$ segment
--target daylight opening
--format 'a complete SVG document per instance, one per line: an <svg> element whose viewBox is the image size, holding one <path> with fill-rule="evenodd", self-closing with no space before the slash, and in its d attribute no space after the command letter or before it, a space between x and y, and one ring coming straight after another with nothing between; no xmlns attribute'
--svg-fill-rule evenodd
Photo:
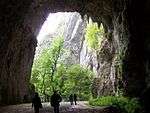
<svg viewBox="0 0 150 113"><path fill-rule="evenodd" d="M97 23L92 22L92 20L85 17L84 16L84 20L79 13L75 12L60 12L56 13L50 13L48 17L44 23L37 37L38 43L35 54L33 66L32 67L31 84L34 84L35 88L35 91L39 92L40 96L41 96L43 101L49 101L50 96L54 90L58 90L62 96L64 101L67 101L70 94L75 94L78 96L78 100L88 100L91 96L95 94L99 94L98 88L94 93L95 88L93 85L94 78L99 78L99 74L98 70L99 68L99 64L97 55L101 46L101 44L104 39L104 33L103 26L98 27Z"/></svg>

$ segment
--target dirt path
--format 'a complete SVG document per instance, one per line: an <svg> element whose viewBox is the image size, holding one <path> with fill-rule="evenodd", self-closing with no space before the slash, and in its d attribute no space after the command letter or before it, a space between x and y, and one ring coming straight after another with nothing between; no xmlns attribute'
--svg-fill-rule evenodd
<svg viewBox="0 0 150 113"><path fill-rule="evenodd" d="M78 104L76 105L72 105L71 107L70 103L66 102L62 102L60 106L60 113L102 113L103 113L103 109L99 107L96 108L97 107L93 107L95 108L87 106L87 102L78 102ZM0 113L34 113L33 109L31 105L32 104L21 104L19 105L14 105L2 107L0 107ZM43 108L41 110L40 108L40 113L53 113L53 109L50 105L49 103L41 103L43 104Z"/></svg>

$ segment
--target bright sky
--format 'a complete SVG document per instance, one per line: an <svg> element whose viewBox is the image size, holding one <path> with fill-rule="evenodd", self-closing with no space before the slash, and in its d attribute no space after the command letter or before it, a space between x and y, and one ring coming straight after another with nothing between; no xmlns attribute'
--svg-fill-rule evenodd
<svg viewBox="0 0 150 113"><path fill-rule="evenodd" d="M41 42L43 40L44 36L46 36L48 34L53 34L57 28L60 22L64 16L64 13L58 12L60 13L50 13L48 17L44 23L37 37L38 42Z"/></svg>

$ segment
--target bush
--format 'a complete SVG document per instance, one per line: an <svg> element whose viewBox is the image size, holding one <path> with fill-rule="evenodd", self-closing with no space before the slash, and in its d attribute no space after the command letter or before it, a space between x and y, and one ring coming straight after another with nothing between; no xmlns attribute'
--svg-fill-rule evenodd
<svg viewBox="0 0 150 113"><path fill-rule="evenodd" d="M101 43L103 39L104 33L104 29L102 25L102 23L100 27L98 27L98 24L94 22L90 19L89 18L89 23L87 25L85 37L85 39L89 48L92 49L93 49L97 50L100 46Z"/></svg>
<svg viewBox="0 0 150 113"><path fill-rule="evenodd" d="M94 99L91 99L89 102L90 105L95 106L112 106L116 107L121 110L122 113L136 113L136 111L140 109L140 107L141 109L140 104L136 98L131 98L131 99L126 97L120 96L116 97L118 96L105 96L107 97L102 97Z"/></svg>

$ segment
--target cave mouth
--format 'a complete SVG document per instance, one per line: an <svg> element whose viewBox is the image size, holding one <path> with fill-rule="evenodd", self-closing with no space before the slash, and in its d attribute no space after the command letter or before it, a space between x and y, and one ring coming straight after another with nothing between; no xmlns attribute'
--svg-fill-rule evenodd
<svg viewBox="0 0 150 113"><path fill-rule="evenodd" d="M96 69L103 74L101 75L106 80L99 79L95 79L93 86L100 85L93 89L93 93L101 95L101 92L115 92L120 81L123 79L124 83L122 85L124 89L124 93L128 96L135 97L145 96L146 94L143 94L144 90L149 90L149 71L149 50L149 17L148 19L149 11L149 1L137 2L134 0L128 1L124 0L124 1L119 0L111 1L106 0L104 1L97 0L93 1L62 1L57 0L43 1L38 1L36 2L23 0L15 6L13 2L1 1L1 15L2 19L0 29L1 27L1 37L0 41L1 45L0 64L2 64L0 70L1 73L0 78L0 103L13 104L17 103L22 102L23 95L28 94L28 85L29 81L32 62L36 45L35 35L36 35L48 12L67 11L79 11L82 15L85 14L89 15L95 19L95 21L104 23L105 28L107 28L107 32L108 40L107 39L103 45L107 48L103 48L103 54L98 55L99 60L104 62L99 62ZM90 67L93 68L93 63L89 63ZM149 100L149 97L145 97L145 100ZM107 76L102 73L106 72L107 72Z"/></svg>
<svg viewBox="0 0 150 113"><path fill-rule="evenodd" d="M43 101L49 101L48 97L49 98L55 88L60 91L65 101L67 101L70 94L77 94L80 100L88 100L92 95L92 91L91 84L92 86L93 77L95 77L94 67L88 57L87 59L85 54L94 54L92 50L97 48L98 44L98 32L100 36L104 33L102 25L100 30L97 23L92 22L92 20L86 18L82 18L80 14L76 12L59 12L57 13L50 13L46 20L43 24L39 33L37 37L37 45L33 63L30 83L35 85L35 89L31 89L39 93ZM89 48L88 53L86 49L86 48ZM89 39L91 38L95 39L96 40ZM90 38L85 38L89 36ZM86 59L85 61L84 56Z"/></svg>

